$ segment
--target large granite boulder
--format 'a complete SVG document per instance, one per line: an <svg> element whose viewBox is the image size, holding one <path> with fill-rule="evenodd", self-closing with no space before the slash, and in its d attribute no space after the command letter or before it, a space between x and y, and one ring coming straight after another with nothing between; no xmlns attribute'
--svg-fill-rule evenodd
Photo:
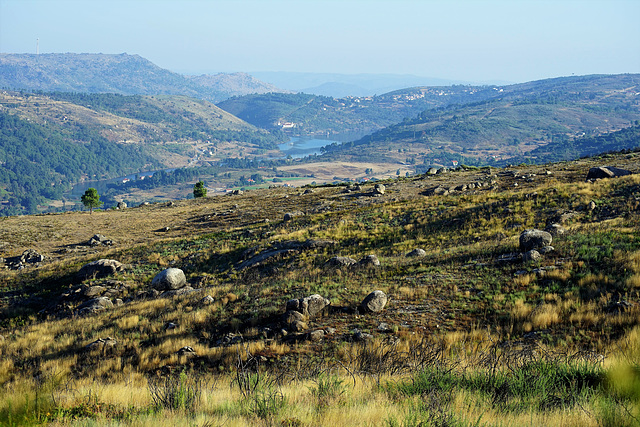
<svg viewBox="0 0 640 427"><path fill-rule="evenodd" d="M360 305L360 311L367 313L377 313L383 310L386 305L388 301L387 295L382 291L376 290L367 295Z"/></svg>
<svg viewBox="0 0 640 427"><path fill-rule="evenodd" d="M329 300L317 294L298 299L292 299L287 302L286 311L296 311L310 318L317 316L324 309L331 304Z"/></svg>
<svg viewBox="0 0 640 427"><path fill-rule="evenodd" d="M603 166L599 167L595 167L590 169L588 173L586 178L587 180L594 179L613 178L633 174L630 171L623 169L610 166Z"/></svg>
<svg viewBox="0 0 640 427"><path fill-rule="evenodd" d="M168 268L157 274L152 281L151 287L159 291L166 291L180 289L186 285L186 277L184 273L181 269L175 268Z"/></svg>

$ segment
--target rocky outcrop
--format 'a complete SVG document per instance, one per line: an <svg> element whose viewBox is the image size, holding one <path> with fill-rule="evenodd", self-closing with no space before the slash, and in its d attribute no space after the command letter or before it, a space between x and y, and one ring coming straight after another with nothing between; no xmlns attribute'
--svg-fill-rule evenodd
<svg viewBox="0 0 640 427"><path fill-rule="evenodd" d="M100 259L86 264L79 270L78 274L79 280L85 280L91 278L102 278L110 276L124 270L124 265L118 261L109 259Z"/></svg>
<svg viewBox="0 0 640 427"><path fill-rule="evenodd" d="M160 291L167 291L179 289L186 285L186 278L184 273L181 269L175 268L168 268L157 274L152 281L151 285L153 289Z"/></svg>
<svg viewBox="0 0 640 427"><path fill-rule="evenodd" d="M109 298L105 297L99 297L87 301L79 306L76 311L78 315L86 315L95 313L109 309L114 307L112 302Z"/></svg>
<svg viewBox="0 0 640 427"><path fill-rule="evenodd" d="M610 166L602 166L596 167L590 169L587 175L586 180L591 180L608 178L612 178L624 176L632 174L632 172L628 170L614 167Z"/></svg>
<svg viewBox="0 0 640 427"><path fill-rule="evenodd" d="M6 268L13 270L20 270L30 265L34 265L43 262L46 258L45 256L32 249L28 249L23 252L20 256L10 257L3 260L0 257L0 261L4 263Z"/></svg>
<svg viewBox="0 0 640 427"><path fill-rule="evenodd" d="M426 256L427 255L426 251L420 248L416 248L405 255L408 257L414 257L421 258Z"/></svg>
<svg viewBox="0 0 640 427"><path fill-rule="evenodd" d="M113 240L109 239L103 235L101 234L96 234L90 238L87 242L86 245L94 247L97 246L111 246L114 244Z"/></svg>
<svg viewBox="0 0 640 427"><path fill-rule="evenodd" d="M380 266L380 262L377 256L375 255L365 255L358 263L358 265L362 267L371 267Z"/></svg>
<svg viewBox="0 0 640 427"><path fill-rule="evenodd" d="M333 257L326 262L326 265L339 268L342 267L348 267L354 265L358 263L355 259L349 257L339 256L335 256L337 257Z"/></svg>

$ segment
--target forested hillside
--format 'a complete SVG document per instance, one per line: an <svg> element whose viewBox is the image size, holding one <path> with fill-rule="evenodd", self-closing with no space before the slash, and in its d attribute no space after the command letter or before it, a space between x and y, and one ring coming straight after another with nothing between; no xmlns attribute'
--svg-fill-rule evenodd
<svg viewBox="0 0 640 427"><path fill-rule="evenodd" d="M415 163L436 164L454 155L464 158L468 162L482 164L501 164L524 160L538 163L593 154L593 143L589 142L583 150L579 138L597 135L629 127L640 119L640 75L620 75L616 76L589 76L548 80L499 88L497 97L483 101L425 110L416 117L388 127L352 143L341 145L334 144L326 149L328 153L353 156L370 155L399 158L395 149L388 152L390 147L402 147L400 158L411 157ZM617 145L616 149L629 148Z"/></svg>
<svg viewBox="0 0 640 427"><path fill-rule="evenodd" d="M277 132L271 133L256 128L227 113L208 102L182 96L161 96L155 97L136 95L64 93L40 93L34 94L3 91L0 95L0 113L3 119L0 139L0 216L24 213L38 213L37 205L45 206L53 200L61 200L63 194L79 181L113 178L129 174L184 164L198 158L198 153L214 153L219 158L233 155L233 151L244 150L247 154L255 150L274 150L284 137Z"/></svg>
<svg viewBox="0 0 640 427"><path fill-rule="evenodd" d="M145 169L158 167L162 165L151 156L145 146L130 144L112 144L93 130L79 125L68 134L48 130L38 125L0 111L0 216L36 212L37 205L46 203L46 199L61 199L63 194L74 183L85 177L98 178L117 176Z"/></svg>

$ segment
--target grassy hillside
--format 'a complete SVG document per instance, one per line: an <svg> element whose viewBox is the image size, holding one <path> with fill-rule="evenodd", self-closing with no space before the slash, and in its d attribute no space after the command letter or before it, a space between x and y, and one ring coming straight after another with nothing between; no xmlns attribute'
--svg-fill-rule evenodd
<svg viewBox="0 0 640 427"><path fill-rule="evenodd" d="M219 74L212 76L189 77L163 69L138 55L118 54L55 54L0 54L0 87L13 90L97 93L116 93L126 95L182 95L216 102L235 95L281 91L273 86L241 74Z"/></svg>
<svg viewBox="0 0 640 427"><path fill-rule="evenodd" d="M60 200L63 193L82 180L106 179L160 168L193 165L205 157L209 160L245 156L257 151L274 150L283 137L259 129L227 113L208 102L182 96L127 96L112 94L45 93L31 94L3 91L0 95L0 112L4 124L0 140L0 161L4 165L0 179L0 210L1 214L36 213L39 205L45 205L52 200Z"/></svg>
<svg viewBox="0 0 640 427"><path fill-rule="evenodd" d="M596 166L609 165L639 171L639 153L626 153L547 165L510 168L473 168L384 182L385 191L375 191L373 185L320 187L310 190L281 188L113 211L4 218L0 230L0 253L7 267L15 268L15 258L30 249L45 257L25 255L22 270L0 269L1 302L0 311L0 381L6 394L0 399L0 419L4 424L105 425L378 425L633 425L640 415L638 388L640 296L639 175L585 182L588 170ZM523 261L519 239L523 230L548 228L554 232L551 248L537 260ZM167 267L180 268L194 291L158 296L151 288L153 277ZM327 298L331 304L314 315L284 315L288 300L314 294ZM123 262L124 268L107 277L80 277L76 274L84 263L105 258ZM381 289L390 299L382 311L371 314L358 308L366 295ZM381 265L332 266L328 261L337 256L365 259L375 254ZM95 312L77 311L86 300L102 295L115 305ZM97 232L112 240L111 245L88 246L86 241ZM423 249L421 256L408 256L410 250Z"/></svg>
<svg viewBox="0 0 640 427"><path fill-rule="evenodd" d="M491 99L483 101L427 110L416 117L388 127L348 145L330 147L331 152L346 155L363 155L404 159L411 157L415 163L441 164L452 155L463 156L468 163L485 164L497 164L516 163L525 159L541 163L561 158L553 153L546 157L544 148L531 153L536 148L559 143L564 144L585 136L592 136L628 127L640 119L640 75L620 75L616 76L589 76L553 79L495 89L497 94ZM586 153L576 145L575 150L566 153L562 158L575 158ZM400 149L400 155L396 154L396 147Z"/></svg>

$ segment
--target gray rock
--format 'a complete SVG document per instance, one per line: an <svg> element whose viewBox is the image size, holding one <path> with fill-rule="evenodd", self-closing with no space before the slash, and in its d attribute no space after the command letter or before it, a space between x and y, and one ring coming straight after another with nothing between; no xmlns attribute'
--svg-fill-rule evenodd
<svg viewBox="0 0 640 427"><path fill-rule="evenodd" d="M317 294L315 294L310 296L298 299L292 299L288 301L286 307L287 311L296 311L310 318L316 317L319 314L330 304L329 300Z"/></svg>
<svg viewBox="0 0 640 427"><path fill-rule="evenodd" d="M157 274L152 281L151 286L158 291L173 290L179 289L185 286L186 282L186 278L184 273L181 269L175 268L168 268Z"/></svg>
<svg viewBox="0 0 640 427"><path fill-rule="evenodd" d="M553 246L545 246L537 250L542 255L544 255L552 252L556 250L555 249Z"/></svg>
<svg viewBox="0 0 640 427"><path fill-rule="evenodd" d="M373 192L374 194L383 195L385 194L385 186L382 184L375 184Z"/></svg>
<svg viewBox="0 0 640 427"><path fill-rule="evenodd" d="M387 295L382 291L376 290L367 295L364 299L360 305L361 311L371 313L377 313L383 310L387 303L388 299Z"/></svg>
<svg viewBox="0 0 640 427"><path fill-rule="evenodd" d="M80 305L77 310L78 314L90 314L106 310L114 307L112 302L109 298L103 297L99 297L87 301Z"/></svg>
<svg viewBox="0 0 640 427"><path fill-rule="evenodd" d="M369 341L373 339L373 335L359 331L356 331L353 335L353 340L359 342Z"/></svg>
<svg viewBox="0 0 640 427"><path fill-rule="evenodd" d="M354 258L340 256L336 256L328 260L326 264L330 266L336 267L340 267L351 266L357 264L357 262Z"/></svg>
<svg viewBox="0 0 640 427"><path fill-rule="evenodd" d="M597 206L595 202L594 201L590 201L587 206L587 208L590 212L591 211L595 210Z"/></svg>
<svg viewBox="0 0 640 427"><path fill-rule="evenodd" d="M286 212L283 218L284 222L289 221L296 217L305 215L301 212L288 212L287 214Z"/></svg>
<svg viewBox="0 0 640 427"><path fill-rule="evenodd" d="M533 249L537 249L546 246L550 245L553 239L551 234L545 231L534 229L530 229L522 232L519 239L519 243L521 251L525 252Z"/></svg>
<svg viewBox="0 0 640 427"><path fill-rule="evenodd" d="M545 228L545 231L549 232L553 237L557 236L562 235L566 233L566 229L559 224L557 223L552 223Z"/></svg>
<svg viewBox="0 0 640 427"><path fill-rule="evenodd" d="M117 209L122 210L126 209L127 208L127 204L124 202L118 202L117 205Z"/></svg>
<svg viewBox="0 0 640 427"><path fill-rule="evenodd" d="M189 355L192 356L197 356L196 352L195 351L192 347L188 346L184 346L176 352L179 356Z"/></svg>
<svg viewBox="0 0 640 427"><path fill-rule="evenodd" d="M106 288L102 286L96 285L94 286L83 286L82 291L81 291L83 296L88 298L92 298L97 297L103 294L106 290Z"/></svg>
<svg viewBox="0 0 640 427"><path fill-rule="evenodd" d="M380 262L376 255L367 255L360 260L358 264L361 266L365 267L370 266L380 266Z"/></svg>
<svg viewBox="0 0 640 427"><path fill-rule="evenodd" d="M212 296L208 295L207 295L200 300L200 304L203 305L209 305L213 303L214 302L214 298Z"/></svg>
<svg viewBox="0 0 640 427"><path fill-rule="evenodd" d="M539 261L542 257L542 255L536 250L530 250L524 253L522 258L524 262L532 262Z"/></svg>
<svg viewBox="0 0 640 427"><path fill-rule="evenodd" d="M82 280L90 278L98 278L107 277L116 273L124 270L123 264L116 260L104 259L99 259L101 260L94 261L84 265L78 272L78 277Z"/></svg>
<svg viewBox="0 0 640 427"><path fill-rule="evenodd" d="M407 257L416 257L421 258L426 256L427 255L426 251L420 248L417 248L406 254Z"/></svg>
<svg viewBox="0 0 640 427"><path fill-rule="evenodd" d="M632 174L633 173L627 170L609 166L603 166L599 167L595 167L590 169L588 173L586 178L587 180L594 179L613 178Z"/></svg>
<svg viewBox="0 0 640 427"><path fill-rule="evenodd" d="M92 246L98 246L102 245L105 246L109 246L113 245L114 242L110 239L106 238L104 235L100 234L96 234L88 240L87 245Z"/></svg>
<svg viewBox="0 0 640 427"><path fill-rule="evenodd" d="M85 350L101 350L105 348L113 347L117 344L117 340L114 339L110 337L106 337L108 338L100 338L85 346Z"/></svg>

